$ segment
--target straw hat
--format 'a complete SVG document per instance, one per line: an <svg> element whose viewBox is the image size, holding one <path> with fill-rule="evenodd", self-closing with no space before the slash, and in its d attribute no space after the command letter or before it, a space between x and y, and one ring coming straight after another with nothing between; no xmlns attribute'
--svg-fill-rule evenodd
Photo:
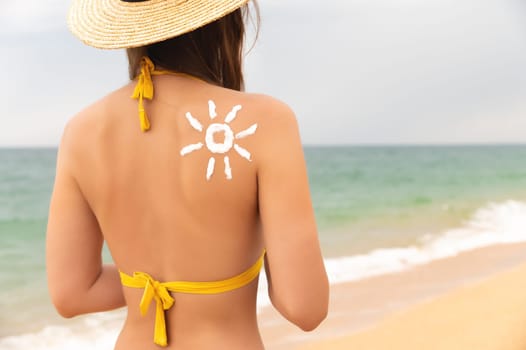
<svg viewBox="0 0 526 350"><path fill-rule="evenodd" d="M95 47L105 49L115 49L136 47L162 41L189 32L216 20L230 13L246 4L249 0L73 0L68 16L68 25L72 33L86 44Z"/></svg>

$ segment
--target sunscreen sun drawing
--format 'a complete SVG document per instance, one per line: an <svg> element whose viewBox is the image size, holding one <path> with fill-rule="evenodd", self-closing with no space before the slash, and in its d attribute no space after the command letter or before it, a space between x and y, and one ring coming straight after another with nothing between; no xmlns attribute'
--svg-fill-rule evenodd
<svg viewBox="0 0 526 350"><path fill-rule="evenodd" d="M235 143L235 140L241 139L254 134L258 127L257 123L250 126L250 127L235 134L229 124L237 117L237 113L242 109L242 105L235 105L232 109L226 116L223 123L211 123L206 130L204 143L202 142L187 145L181 149L180 154L184 156L195 151L202 149L205 145L212 154L209 159L206 174L207 181L209 182L215 170L216 159L214 155L223 155L224 169L226 179L232 180L232 170L230 164L230 158L226 155L232 148L244 159L251 161L251 154L249 151ZM187 112L185 116L192 128L202 133L203 131L203 126L200 121L193 117L191 113ZM208 100L209 110L209 116L212 121L217 117L215 101ZM223 132L224 136L223 142L216 142L215 135Z"/></svg>

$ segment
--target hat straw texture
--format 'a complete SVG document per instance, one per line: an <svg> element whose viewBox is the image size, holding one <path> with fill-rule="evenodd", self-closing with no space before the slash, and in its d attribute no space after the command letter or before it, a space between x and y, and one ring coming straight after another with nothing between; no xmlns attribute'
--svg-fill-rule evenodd
<svg viewBox="0 0 526 350"><path fill-rule="evenodd" d="M116 49L138 47L162 41L189 32L214 21L236 10L248 2L248 0L153 0L134 2L128 2L120 0L73 0L68 16L68 25L71 32L87 45L103 49Z"/></svg>

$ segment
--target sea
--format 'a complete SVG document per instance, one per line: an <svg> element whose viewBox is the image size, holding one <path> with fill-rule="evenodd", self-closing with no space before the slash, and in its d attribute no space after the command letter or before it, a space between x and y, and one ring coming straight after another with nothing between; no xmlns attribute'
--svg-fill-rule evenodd
<svg viewBox="0 0 526 350"><path fill-rule="evenodd" d="M498 244L526 242L526 145L475 145L469 146L305 146L311 191L326 266L332 284L354 281L374 276L402 271L435 260L450 257L469 250ZM0 149L0 292L0 350L30 348L34 350L83 349L111 350L125 315L123 310L79 317L72 320L61 319L53 309L47 291L45 271L45 235L48 207L55 171L56 149ZM268 306L269 302L263 290L266 281L262 281L262 288L258 302L260 309ZM106 250L104 260L111 260Z"/></svg>

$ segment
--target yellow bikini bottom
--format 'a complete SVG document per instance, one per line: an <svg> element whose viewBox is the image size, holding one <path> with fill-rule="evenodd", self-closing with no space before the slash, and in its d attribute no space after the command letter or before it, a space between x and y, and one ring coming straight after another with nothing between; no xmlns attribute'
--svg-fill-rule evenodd
<svg viewBox="0 0 526 350"><path fill-rule="evenodd" d="M262 266L265 254L265 250L255 264L241 274L225 280L205 282L193 282L185 281L163 282L156 281L149 274L142 272L134 272L132 277L120 271L120 276L122 284L127 287L145 289L140 302L140 311L142 316L146 315L150 304L154 299L156 303L156 315L154 333L154 343L161 346L167 346L167 340L165 318L164 312L172 307L175 301L169 292L196 294L217 294L237 289L246 285L252 281L258 276Z"/></svg>

